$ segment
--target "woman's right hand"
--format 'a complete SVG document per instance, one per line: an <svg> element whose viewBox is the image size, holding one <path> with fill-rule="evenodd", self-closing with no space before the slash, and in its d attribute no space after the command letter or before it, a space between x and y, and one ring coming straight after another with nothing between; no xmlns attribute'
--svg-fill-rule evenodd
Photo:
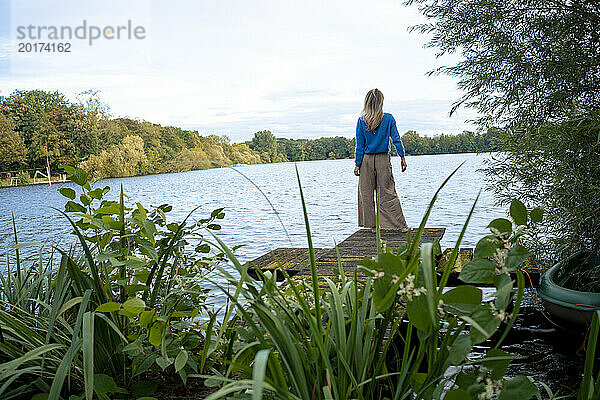
<svg viewBox="0 0 600 400"><path fill-rule="evenodd" d="M355 165L354 171L354 175L359 176L360 174L359 169L360 171L360 167L356 166Z"/></svg>

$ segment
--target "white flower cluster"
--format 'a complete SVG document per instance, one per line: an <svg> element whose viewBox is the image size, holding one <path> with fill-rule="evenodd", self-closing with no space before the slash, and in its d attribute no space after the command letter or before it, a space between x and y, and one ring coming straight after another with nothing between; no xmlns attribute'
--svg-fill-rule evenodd
<svg viewBox="0 0 600 400"><path fill-rule="evenodd" d="M499 274L508 273L505 268L506 259L508 254L508 249L506 248L497 248L492 258L496 265L496 274Z"/></svg>
<svg viewBox="0 0 600 400"><path fill-rule="evenodd" d="M509 313L508 315L504 309L498 310L496 308L494 303L490 303L490 308L491 306L492 313L494 313L495 317L501 320L502 321L509 319L510 315Z"/></svg>
<svg viewBox="0 0 600 400"><path fill-rule="evenodd" d="M411 301L413 296L418 296L427 294L426 288L422 287L418 288L415 288L415 274L409 274L400 286L397 292L398 296L403 296L408 300L406 301ZM392 281L398 282L399 277L395 276L395 274L392 278Z"/></svg>
<svg viewBox="0 0 600 400"><path fill-rule="evenodd" d="M440 318L443 318L445 313L446 313L443 308L444 302L441 298L438 302L438 306L437 308L438 314Z"/></svg>
<svg viewBox="0 0 600 400"><path fill-rule="evenodd" d="M489 378L485 378L485 381L484 391L478 395L478 400L486 400L496 398L502 391L502 380L493 380ZM482 382L484 379L483 377L479 377L477 382Z"/></svg>
<svg viewBox="0 0 600 400"><path fill-rule="evenodd" d="M510 236L510 232L502 232L496 228L492 227L490 229L491 231L496 237L505 242L508 241L508 240Z"/></svg>

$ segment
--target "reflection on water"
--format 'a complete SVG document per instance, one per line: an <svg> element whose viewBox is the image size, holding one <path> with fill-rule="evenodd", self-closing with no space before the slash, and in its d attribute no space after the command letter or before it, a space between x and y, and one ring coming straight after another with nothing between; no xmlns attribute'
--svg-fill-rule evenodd
<svg viewBox="0 0 600 400"><path fill-rule="evenodd" d="M168 203L174 206L170 218L181 220L190 210L199 205L198 218L204 217L216 208L225 207L226 215L220 235L229 245L245 244L238 252L243 260L251 259L275 248L292 246L307 247L294 162L237 167L240 171L260 187L275 207L289 234L288 238L267 201L253 185L236 172L227 168L106 180L99 185L109 185L112 189L107 197L116 200L121 183L130 198L147 206ZM400 173L400 158L392 158L397 188L409 226L417 226L433 194L446 177L462 162L466 162L441 193L427 225L448 228L442 244L449 247L457 237L478 192L484 185L483 173L477 172L488 155L462 154L407 157L408 171ZM318 247L330 247L346 238L357 229L356 203L358 178L353 175L353 159L303 162L297 163L307 204L314 245ZM50 207L63 208L65 200L56 190L74 184L62 184L15 187L0 190L0 266L6 263L5 254L9 245L13 243L11 213L14 213L21 242L38 241L66 245L73 242L67 221ZM504 215L504 210L494 206L492 194L483 191L466 236L463 246L473 246L479 237L486 234L486 225L493 218Z"/></svg>

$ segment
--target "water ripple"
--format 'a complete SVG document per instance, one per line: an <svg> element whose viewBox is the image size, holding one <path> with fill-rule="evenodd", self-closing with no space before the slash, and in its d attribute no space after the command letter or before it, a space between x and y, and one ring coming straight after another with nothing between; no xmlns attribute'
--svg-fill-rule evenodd
<svg viewBox="0 0 600 400"><path fill-rule="evenodd" d="M263 190L277 210L290 235L291 244L266 200L254 186L234 171L227 168L106 180L99 184L112 187L109 197L116 200L121 183L130 198L147 205L173 204L172 219L181 220L196 206L201 205L196 217L204 217L216 208L225 207L226 215L220 235L229 245L245 244L238 252L243 260L251 259L275 248L292 246L305 247L304 223L294 164L289 162L263 165L244 166L238 168ZM484 176L478 171L487 155L461 154L407 157L408 171L400 173L400 158L392 158L397 190L409 225L417 227L433 194L446 177L463 161L467 161L442 191L427 225L448 228L441 245L452 246L459 233L478 192L484 185ZM315 247L329 247L340 242L357 229L356 214L357 179L353 174L353 160L329 160L297 163L303 186ZM13 243L11 212L14 212L20 241L45 241L49 243L66 245L73 242L68 224L52 207L62 208L65 200L56 190L61 187L74 187L71 183L8 188L0 190L0 266L6 263L7 247ZM504 210L493 206L493 194L483 191L463 245L473 247L478 238L487 233L486 226L491 219L505 214Z"/></svg>

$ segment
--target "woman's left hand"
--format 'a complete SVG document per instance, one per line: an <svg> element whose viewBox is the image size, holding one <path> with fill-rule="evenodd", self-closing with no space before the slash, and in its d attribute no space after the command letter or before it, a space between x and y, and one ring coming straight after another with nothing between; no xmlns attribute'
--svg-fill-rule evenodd
<svg viewBox="0 0 600 400"><path fill-rule="evenodd" d="M358 171L360 171L360 167L356 166L355 165L354 171L354 175L359 176L360 172Z"/></svg>
<svg viewBox="0 0 600 400"><path fill-rule="evenodd" d="M402 172L405 172L407 168L407 164L405 158L406 157L401 157L401 168Z"/></svg>

